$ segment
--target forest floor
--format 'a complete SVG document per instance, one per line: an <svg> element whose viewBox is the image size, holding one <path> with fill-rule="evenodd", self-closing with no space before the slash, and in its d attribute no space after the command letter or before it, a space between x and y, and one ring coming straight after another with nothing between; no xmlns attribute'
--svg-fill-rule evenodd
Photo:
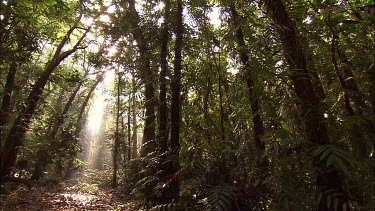
<svg viewBox="0 0 375 211"><path fill-rule="evenodd" d="M100 175L95 172L85 171L81 171L71 179L61 182L51 180L47 180L43 183L34 184L31 188L20 184L12 184L2 188L0 210L56 210L141 210L141 201L133 197L121 193L120 189L112 189L107 187L110 185L103 185L103 178L99 179Z"/></svg>

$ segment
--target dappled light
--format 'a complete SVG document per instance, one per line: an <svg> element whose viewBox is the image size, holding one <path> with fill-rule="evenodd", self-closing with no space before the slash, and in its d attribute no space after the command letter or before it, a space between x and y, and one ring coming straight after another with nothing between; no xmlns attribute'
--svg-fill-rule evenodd
<svg viewBox="0 0 375 211"><path fill-rule="evenodd" d="M58 0L37 1L27 0L13 1L5 0L0 5L0 210L216 210L231 211L254 210L305 210L328 211L375 210L375 2L370 0L343 1L273 0L244 1L132 0Z"/></svg>
<svg viewBox="0 0 375 211"><path fill-rule="evenodd" d="M11 190L6 190L10 192L6 197L2 198L2 202L5 207L2 208L14 210L89 210L93 209L98 210L138 210L140 207L140 200L133 198L130 200L129 196L124 195L117 191L115 191L105 188L105 184L102 184L100 180L95 179L94 174L98 176L105 177L102 173L89 170L83 170L81 174L60 184L56 184L56 181L50 181L52 184L45 184L45 186L39 186L31 188L31 190L21 187ZM81 179L76 180L78 176Z"/></svg>

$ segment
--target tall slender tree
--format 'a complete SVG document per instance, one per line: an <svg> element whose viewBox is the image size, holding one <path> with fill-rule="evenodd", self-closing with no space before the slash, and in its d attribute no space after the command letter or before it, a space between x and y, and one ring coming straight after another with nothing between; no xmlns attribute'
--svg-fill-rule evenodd
<svg viewBox="0 0 375 211"><path fill-rule="evenodd" d="M131 99L132 123L132 133L133 131L132 138L132 157L133 159L138 157L138 140L137 136L138 132L137 119L137 113L136 94L136 82L135 73L133 69L132 72L132 95ZM130 107L129 108L130 110Z"/></svg>
<svg viewBox="0 0 375 211"><path fill-rule="evenodd" d="M286 59L289 65L289 77L293 83L294 89L299 100L301 111L301 115L304 119L304 123L303 127L306 141L318 145L324 145L330 143L327 127L327 123L323 120L323 112L317 94L313 85L312 80L307 68L307 63L305 54L297 37L296 29L294 24L286 10L282 0L264 1L268 14L272 19L275 25L276 30L280 37ZM327 190L333 190L338 193L338 209L341 210L348 209L348 200L343 189L342 180L337 169L329 169L323 172L318 172L317 185L322 194L318 207L319 210L330 210L331 206L328 200L330 196ZM319 156L314 159L319 166L325 166L324 161L320 161Z"/></svg>
<svg viewBox="0 0 375 211"><path fill-rule="evenodd" d="M118 163L120 143L120 119L121 111L120 113L121 99L121 74L118 67L117 72L116 70L117 76L117 94L116 105L117 103L116 110L116 123L115 138L113 150L113 172L112 183L112 187L115 188L117 187L117 179Z"/></svg>
<svg viewBox="0 0 375 211"><path fill-rule="evenodd" d="M175 30L176 38L174 49L174 67L172 79L171 84L172 99L171 100L171 135L170 148L172 161L167 172L175 177L170 182L169 187L167 191L167 195L171 201L178 199L180 189L179 185L178 172L180 168L179 160L180 142L181 106L181 83L182 61L183 39L184 28L183 27L183 7L182 0L177 0L176 10L176 26Z"/></svg>
<svg viewBox="0 0 375 211"><path fill-rule="evenodd" d="M235 33L236 37L236 41L238 46L240 58L242 63L245 76L246 85L249 93L249 98L252 116L253 128L254 138L255 142L255 146L257 153L257 158L259 162L265 150L265 145L262 139L264 135L265 131L262 118L261 117L261 112L259 102L255 88L256 87L255 83L254 76L249 58L242 28L240 20L242 19L237 12L236 7L233 2L230 6L231 15L233 24L236 29Z"/></svg>
<svg viewBox="0 0 375 211"><path fill-rule="evenodd" d="M140 74L145 87L145 123L143 135L143 143L142 151L141 155L144 156L151 152L155 149L156 144L155 137L155 94L154 81L155 75L152 70L150 65L150 61L151 57L150 52L147 41L141 29L140 24L140 18L135 6L135 0L129 0L128 3L128 8L131 16L130 20L130 24L132 28L131 31L135 40L136 40L139 53L139 64Z"/></svg>
<svg viewBox="0 0 375 211"><path fill-rule="evenodd" d="M159 144L160 152L163 153L167 152L168 147L167 143L168 139L168 132L167 127L168 123L167 106L167 79L166 79L168 72L168 63L167 59L168 53L168 43L170 35L169 31L170 11L170 0L165 0L164 3L165 4L164 11L164 22L162 26L161 46L160 55L160 69L161 69L159 78L160 82L159 106L159 123L158 121L159 129Z"/></svg>

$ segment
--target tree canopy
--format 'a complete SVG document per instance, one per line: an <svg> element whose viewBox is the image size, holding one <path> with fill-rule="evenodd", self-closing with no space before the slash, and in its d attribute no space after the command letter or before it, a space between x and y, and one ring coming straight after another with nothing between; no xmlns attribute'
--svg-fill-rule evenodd
<svg viewBox="0 0 375 211"><path fill-rule="evenodd" d="M0 99L1 182L43 181L56 177L61 183L86 167L111 174L109 185L125 194L141 197L147 209L156 210L336 210L375 209L375 44L375 2L370 0L345 1L267 0L250 1L222 0L187 1L183 0L142 1L52 0L43 1L7 0L0 3Z"/></svg>

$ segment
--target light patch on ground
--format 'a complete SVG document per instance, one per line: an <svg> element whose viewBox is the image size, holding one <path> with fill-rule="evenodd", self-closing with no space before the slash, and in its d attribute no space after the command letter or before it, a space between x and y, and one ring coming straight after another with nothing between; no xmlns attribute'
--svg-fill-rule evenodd
<svg viewBox="0 0 375 211"><path fill-rule="evenodd" d="M65 202L70 201L75 201L75 203L78 203L82 205L90 204L94 199L98 199L99 198L93 195L85 194L71 194L65 193L60 195L64 198L62 199L56 199L56 202L60 202L65 200Z"/></svg>

